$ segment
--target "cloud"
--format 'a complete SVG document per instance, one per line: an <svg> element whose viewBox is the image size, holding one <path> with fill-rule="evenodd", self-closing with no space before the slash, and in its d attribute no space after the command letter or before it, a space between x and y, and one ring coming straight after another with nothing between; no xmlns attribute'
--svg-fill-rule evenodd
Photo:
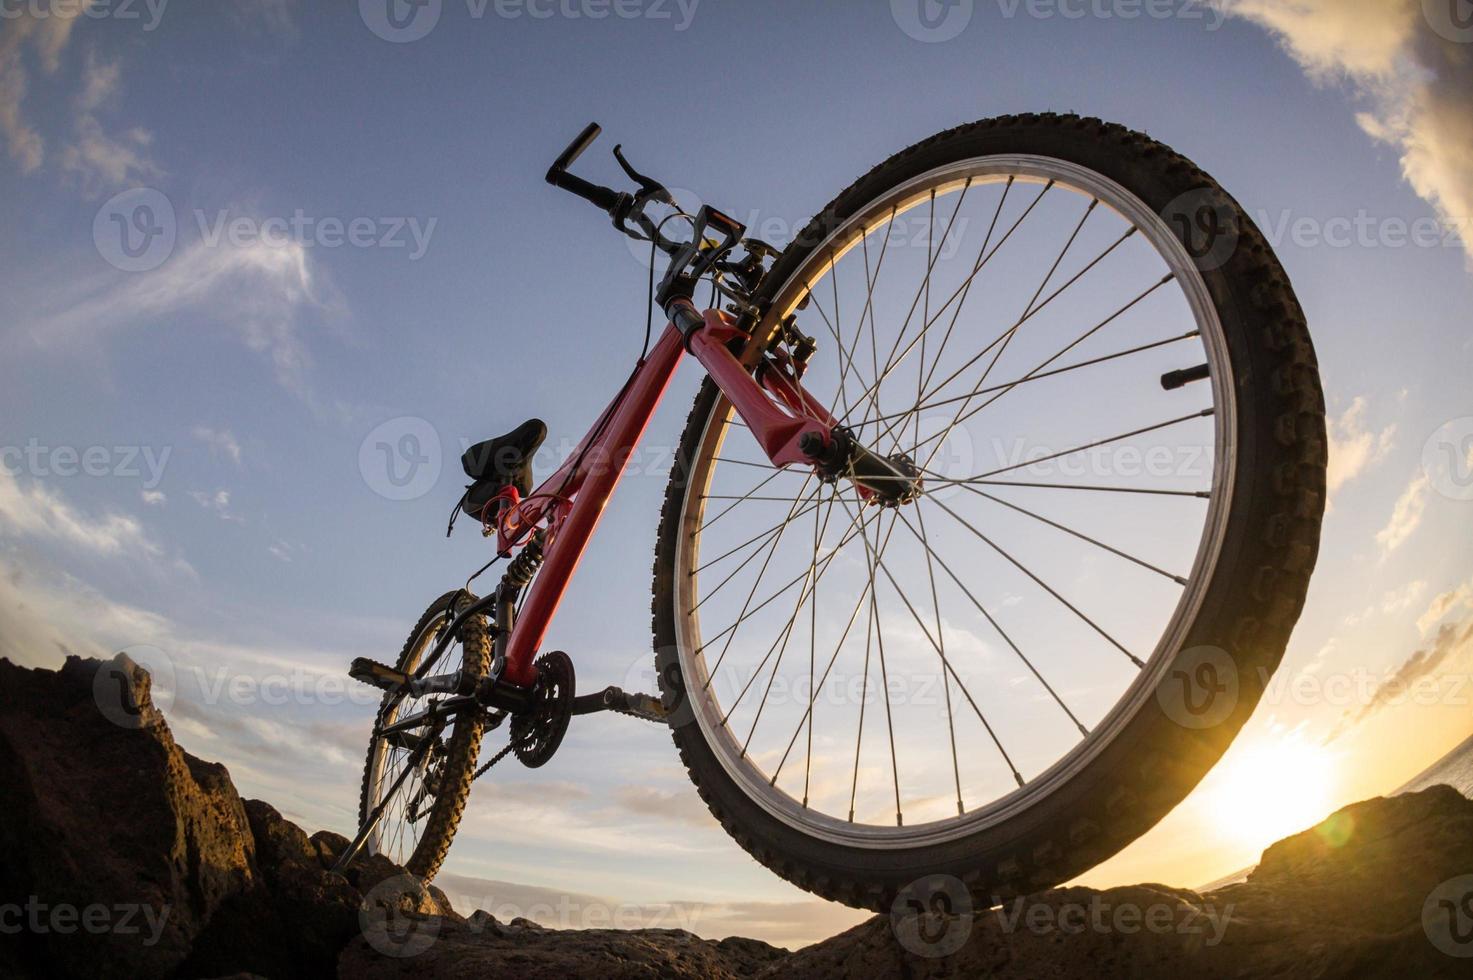
<svg viewBox="0 0 1473 980"><path fill-rule="evenodd" d="M231 18L239 28L250 30L264 29L268 33L293 41L300 35L294 14L295 0L239 0L228 7Z"/></svg>
<svg viewBox="0 0 1473 980"><path fill-rule="evenodd" d="M64 501L59 494L36 481L24 487L7 468L0 467L0 532L15 536L51 541L79 549L109 556L126 555L157 557L162 551L146 534L141 524L133 517L116 513L86 516Z"/></svg>
<svg viewBox="0 0 1473 980"><path fill-rule="evenodd" d="M1473 608L1473 579L1457 586L1453 589L1442 593L1435 597L1421 617L1417 621L1418 630L1425 636L1431 627L1450 613L1461 608Z"/></svg>
<svg viewBox="0 0 1473 980"><path fill-rule="evenodd" d="M444 872L435 879L457 909L468 916L473 910L485 910L503 922L520 916L554 928L682 928L706 939L721 939L733 936L753 937L794 949L827 938L868 918L870 914L821 900L712 902L701 900L675 900L659 902L632 902L599 895Z"/></svg>
<svg viewBox="0 0 1473 980"><path fill-rule="evenodd" d="M1390 615L1405 610L1415 603L1425 590L1427 583L1423 580L1416 580L1405 585L1399 589L1388 591L1383 598L1382 609L1383 613Z"/></svg>
<svg viewBox="0 0 1473 980"><path fill-rule="evenodd" d="M244 519L235 514L230 510L231 494L228 489L217 489L212 493L192 490L187 493L200 507L218 514L221 519L238 523L244 523Z"/></svg>
<svg viewBox="0 0 1473 980"><path fill-rule="evenodd" d="M212 451L217 452L229 457L238 466L242 460L242 450L234 435L228 430L199 425L192 430L193 436L210 447Z"/></svg>
<svg viewBox="0 0 1473 980"><path fill-rule="evenodd" d="M103 109L116 102L121 89L121 69L118 62L104 62L90 52L84 62L74 101L73 136L60 155L60 170L77 180L85 196L94 197L114 188L140 183L160 176L163 171L148 157L152 134L137 126L116 135L109 133L99 116ZM25 120L23 109L30 82L25 49L30 46L44 73L55 74L60 66L60 57L83 10L82 6L53 4L39 16L32 8L9 10L4 21L6 34L0 41L0 130L23 175L38 171L47 157L43 136Z"/></svg>
<svg viewBox="0 0 1473 980"><path fill-rule="evenodd" d="M3 34L0 38L0 135L4 136L9 154L18 164L23 175L39 170L44 160L45 148L43 137L24 119L23 106L29 86L30 75L26 62L26 47L30 47L43 72L51 75L59 68L59 58L82 11L78 9L37 18L28 10L8 10Z"/></svg>
<svg viewBox="0 0 1473 980"><path fill-rule="evenodd" d="M198 240L146 275L101 275L57 290L51 300L53 311L36 316L24 330L36 346L92 345L102 334L154 324L166 317L189 314L233 329L247 347L269 357L280 384L304 396L310 358L299 333L299 319L305 310L334 314L341 306L335 292L314 277L305 247L301 243L270 244L263 240L237 245Z"/></svg>
<svg viewBox="0 0 1473 980"><path fill-rule="evenodd" d="M77 178L85 196L95 197L110 189L141 184L161 176L163 171L146 155L153 135L139 126L129 129L119 137L109 135L98 116L99 110L116 101L120 92L121 70L118 62L102 62L89 51L84 65L80 90L76 97L75 135L72 143L64 149L61 160L63 170Z"/></svg>
<svg viewBox="0 0 1473 980"><path fill-rule="evenodd" d="M1346 711L1325 740L1326 744L1332 742L1386 706L1406 701L1415 684L1433 673L1449 660L1473 648L1473 623L1445 623L1438 632L1431 646L1416 651L1396 669L1395 673L1375 688L1367 701L1356 709Z"/></svg>
<svg viewBox="0 0 1473 980"><path fill-rule="evenodd" d="M1430 479L1425 473L1412 480L1394 506L1392 515L1387 525L1375 537L1385 553L1393 551L1406 541L1420 525L1425 510L1427 494L1430 487Z"/></svg>
<svg viewBox="0 0 1473 980"><path fill-rule="evenodd" d="M1367 403L1365 397L1356 397L1351 404L1340 416L1329 420L1328 431L1329 443L1328 490L1331 495L1370 467L1383 460L1393 447L1396 428L1394 424L1374 433L1365 426L1364 418Z"/></svg>
<svg viewBox="0 0 1473 980"><path fill-rule="evenodd" d="M689 824L705 828L713 827L715 819L698 795L686 789L666 791L647 786L625 786L619 788L615 795L616 806L621 810L638 816Z"/></svg>
<svg viewBox="0 0 1473 980"><path fill-rule="evenodd" d="M1348 80L1367 109L1357 114L1357 122L1373 138L1398 148L1403 176L1451 228L1457 228L1473 263L1473 115L1468 108L1469 91L1473 91L1473 59L1467 46L1439 34L1421 0L1223 0L1227 12L1250 19L1269 29L1317 83Z"/></svg>
<svg viewBox="0 0 1473 980"><path fill-rule="evenodd" d="M163 506L167 501L167 496L164 492L156 490L141 490L141 499L146 505L153 506Z"/></svg>

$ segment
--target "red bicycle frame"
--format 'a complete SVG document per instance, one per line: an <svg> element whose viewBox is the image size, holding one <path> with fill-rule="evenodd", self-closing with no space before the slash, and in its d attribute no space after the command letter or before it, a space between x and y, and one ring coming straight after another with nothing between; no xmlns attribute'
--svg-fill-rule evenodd
<svg viewBox="0 0 1473 980"><path fill-rule="evenodd" d="M814 433L827 445L837 422L822 404L803 388L798 376L783 363L764 355L755 366L742 363L731 351L732 342L748 338L725 313L708 309L688 335L671 322L619 396L608 406L567 463L524 499L513 489L505 490L496 520L499 554L510 554L538 528L544 528L544 563L517 615L507 641L504 679L517 686L529 686L537 676L532 663L609 499L617 487L630 454L637 447L686 350L701 362L776 467L812 462L799 443Z"/></svg>

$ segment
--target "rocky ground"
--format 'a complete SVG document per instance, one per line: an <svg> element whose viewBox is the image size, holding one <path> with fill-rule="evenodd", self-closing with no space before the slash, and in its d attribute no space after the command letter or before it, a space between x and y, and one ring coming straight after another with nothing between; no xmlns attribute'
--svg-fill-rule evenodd
<svg viewBox="0 0 1473 980"><path fill-rule="evenodd" d="M897 910L794 954L747 938L709 941L678 930L549 930L522 919L502 923L483 912L460 916L436 887L419 884L385 859L362 860L345 879L328 871L345 840L329 832L309 836L263 801L241 800L223 766L196 759L180 748L149 699L149 675L122 658L107 663L70 658L59 671L30 670L0 662L0 976L348 977L515 976L520 978L625 977L1194 977L1473 977L1473 802L1448 787L1348 806L1316 828L1271 846L1247 881L1203 894L1160 885L1057 889L994 909L971 909L941 881L921 883L917 907L934 907L946 895L954 914L942 917Z"/></svg>

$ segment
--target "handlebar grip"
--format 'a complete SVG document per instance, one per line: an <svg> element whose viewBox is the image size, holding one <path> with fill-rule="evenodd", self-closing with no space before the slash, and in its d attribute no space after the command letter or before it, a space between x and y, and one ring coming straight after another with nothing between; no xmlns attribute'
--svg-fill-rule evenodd
<svg viewBox="0 0 1473 980"><path fill-rule="evenodd" d="M596 139L601 132L601 127L596 123L590 123L556 160L546 175L547 183L568 191L593 203L601 209L613 213L620 203L622 195L610 188L595 184L568 172L568 168Z"/></svg>
<svg viewBox="0 0 1473 980"><path fill-rule="evenodd" d="M620 203L621 195L613 189L592 183L565 171L548 174L548 181L555 186L568 191L593 203L602 210L612 212Z"/></svg>
<svg viewBox="0 0 1473 980"><path fill-rule="evenodd" d="M601 132L601 128L596 122L592 122L571 142L550 168L547 175L547 182L557 184L555 176L568 169L597 138Z"/></svg>

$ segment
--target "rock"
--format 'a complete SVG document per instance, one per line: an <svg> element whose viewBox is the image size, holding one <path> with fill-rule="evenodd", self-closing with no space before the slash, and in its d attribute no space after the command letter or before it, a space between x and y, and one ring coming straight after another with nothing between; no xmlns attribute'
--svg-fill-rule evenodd
<svg viewBox="0 0 1473 980"><path fill-rule="evenodd" d="M225 767L195 758L178 747L152 699L149 674L121 654L109 662L69 658L60 671L26 670L0 658L0 798L6 803L0 833L0 896L35 896L19 904L40 922L0 945L0 974L7 976L224 976L317 977L333 974L340 950L364 929L364 909L392 907L400 914L461 920L440 890L411 878L386 858L364 859L346 878L329 870L348 841L327 832L310 837L264 801L241 801ZM83 929L66 918L89 912L117 928Z"/></svg>
<svg viewBox="0 0 1473 980"><path fill-rule="evenodd" d="M1446 786L1345 807L1317 827L1271 846L1246 881L1203 893L1151 883L1111 889L1060 888L979 911L941 878L939 894L917 895L916 909L950 907L949 916L915 914L908 905L794 954L751 939L706 940L680 930L556 930L520 917L504 923L482 910L463 919L440 891L379 856L363 856L342 876L330 871L349 841L325 830L310 836L264 801L241 801L225 768L180 750L151 699L148 673L122 655L107 663L69 658L60 671L25 670L0 658L0 904L19 898L28 926L0 943L0 976L350 977L513 976L520 978L745 977L1171 977L1464 977L1472 975L1473 802ZM78 918L90 915L108 928L78 928Z"/></svg>
<svg viewBox="0 0 1473 980"><path fill-rule="evenodd" d="M0 823L0 894L25 896L40 916L61 915L42 928L27 929L17 939L21 958L61 974L165 974L180 963L212 916L225 902L255 886L254 846L243 807L223 768L192 758L179 749L151 700L147 673L122 655L107 663L69 658L61 671L27 670L0 659L0 782L6 815ZM67 923L66 915L92 916L91 923Z"/></svg>
<svg viewBox="0 0 1473 980"><path fill-rule="evenodd" d="M1002 978L1061 977L1227 978L1268 976L1333 978L1471 976L1470 962L1441 951L1423 925L1423 908L1439 884L1473 870L1473 803L1449 787L1438 786L1420 793L1368 801L1345 808L1315 828L1272 846L1247 882L1204 894L1152 884L1110 889L1060 888L971 915L920 923L882 916L777 962L760 975L766 979L904 975L913 978L975 976Z"/></svg>
<svg viewBox="0 0 1473 980"><path fill-rule="evenodd" d="M616 980L648 978L731 980L756 975L761 968L790 955L785 951L753 940L711 942L680 930L553 930L519 918L504 925L483 911L464 921L434 920L424 923L399 922L397 929L373 928L347 946L338 962L339 977L514 976L521 980L563 980L587 975Z"/></svg>

